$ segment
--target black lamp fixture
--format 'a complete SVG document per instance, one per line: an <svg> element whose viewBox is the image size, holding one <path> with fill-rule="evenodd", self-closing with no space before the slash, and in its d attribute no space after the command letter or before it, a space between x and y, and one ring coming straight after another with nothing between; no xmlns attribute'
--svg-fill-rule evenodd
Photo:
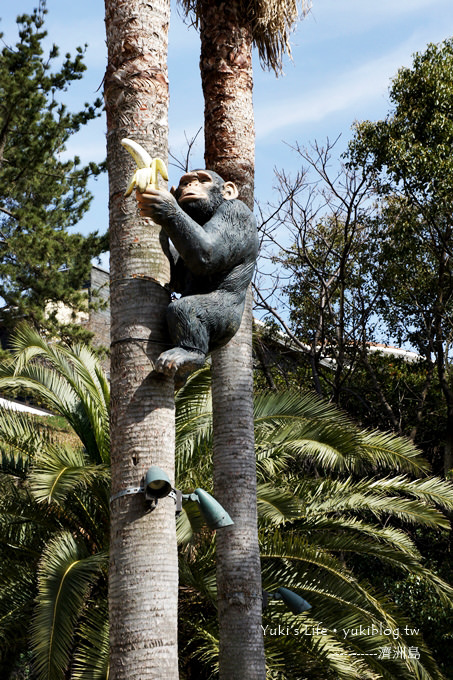
<svg viewBox="0 0 453 680"><path fill-rule="evenodd" d="M296 615L300 614L308 610L312 607L309 603L296 593L284 587L280 587L273 593L271 593L263 590L263 609L266 607L270 599L278 600L282 600L291 612Z"/></svg>

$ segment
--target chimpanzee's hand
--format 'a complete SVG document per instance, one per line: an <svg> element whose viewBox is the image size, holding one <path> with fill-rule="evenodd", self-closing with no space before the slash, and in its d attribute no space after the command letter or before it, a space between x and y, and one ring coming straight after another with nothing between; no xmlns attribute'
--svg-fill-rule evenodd
<svg viewBox="0 0 453 680"><path fill-rule="evenodd" d="M143 193L137 191L136 195L139 206L141 216L151 218L158 224L165 224L169 217L175 215L180 209L175 198L169 191L162 189L156 190L149 185Z"/></svg>

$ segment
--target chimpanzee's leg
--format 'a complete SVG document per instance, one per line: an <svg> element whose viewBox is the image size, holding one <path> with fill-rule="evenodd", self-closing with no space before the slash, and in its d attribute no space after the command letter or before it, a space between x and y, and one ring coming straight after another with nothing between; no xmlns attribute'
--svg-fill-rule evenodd
<svg viewBox="0 0 453 680"><path fill-rule="evenodd" d="M203 295L191 295L172 301L167 310L167 319L170 337L175 346L160 355L155 366L156 371L165 373L169 375L178 375L179 383L183 382L189 373L203 366L208 352L226 343L236 332L240 324L243 306L236 296L220 289L211 293Z"/></svg>

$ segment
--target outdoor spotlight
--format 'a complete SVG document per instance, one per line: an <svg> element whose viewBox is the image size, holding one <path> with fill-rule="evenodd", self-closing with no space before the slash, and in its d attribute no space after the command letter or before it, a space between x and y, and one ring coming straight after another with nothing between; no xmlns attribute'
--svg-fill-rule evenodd
<svg viewBox="0 0 453 680"><path fill-rule="evenodd" d="M158 499L168 496L172 497L175 501L176 507L176 515L180 515L183 500L190 500L198 503L202 515L206 523L210 529L216 529L234 524L229 515L216 499L212 497L209 493L200 488L195 489L193 493L189 494L184 494L178 489L173 488L168 476L162 469L157 466L151 466L146 473L143 486L124 490L115 495L111 500L113 500L117 497L130 493L144 492L145 500L151 503L151 510L156 506Z"/></svg>
<svg viewBox="0 0 453 680"><path fill-rule="evenodd" d="M267 606L269 599L282 600L291 612L296 615L300 614L307 610L311 609L311 605L296 593L284 587L279 587L273 594L263 590L263 609Z"/></svg>
<svg viewBox="0 0 453 680"><path fill-rule="evenodd" d="M168 495L169 495L172 490L172 486L167 474L157 466L151 466L146 473L144 483L144 488L145 500L150 501L155 501Z"/></svg>
<svg viewBox="0 0 453 680"><path fill-rule="evenodd" d="M222 507L218 501L207 492L200 488L196 488L193 493L181 496L183 499L195 501L199 504L200 511L207 525L212 530L228 526L233 524L233 522L226 510Z"/></svg>
<svg viewBox="0 0 453 680"><path fill-rule="evenodd" d="M275 599L282 599L290 611L294 614L299 614L310 609L311 609L311 605L300 596L292 591L288 589L283 587L279 587L276 592L280 597Z"/></svg>

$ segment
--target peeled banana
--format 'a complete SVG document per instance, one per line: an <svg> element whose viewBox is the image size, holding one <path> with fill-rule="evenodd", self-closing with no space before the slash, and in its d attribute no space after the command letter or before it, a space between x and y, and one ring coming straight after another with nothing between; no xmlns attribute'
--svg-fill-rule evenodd
<svg viewBox="0 0 453 680"><path fill-rule="evenodd" d="M137 164L137 168L125 193L126 197L130 195L135 187L142 193L145 191L147 186L151 185L154 189L158 189L158 173L162 176L164 180L168 180L168 175L166 167L163 161L159 158L152 159L149 153L139 144L133 140L125 138L121 140L122 146L131 154Z"/></svg>

